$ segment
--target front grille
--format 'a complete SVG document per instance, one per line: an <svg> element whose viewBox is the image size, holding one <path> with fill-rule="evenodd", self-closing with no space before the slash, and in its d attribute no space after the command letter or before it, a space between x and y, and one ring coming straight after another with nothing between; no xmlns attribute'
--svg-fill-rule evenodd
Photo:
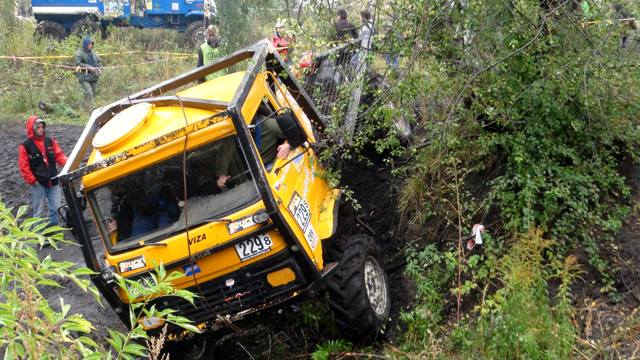
<svg viewBox="0 0 640 360"><path fill-rule="evenodd" d="M307 281L300 267L287 249L282 251L275 255L234 272L209 281L200 283L201 294L197 287L193 286L187 289L197 295L193 305L184 299L176 297L163 297L151 302L160 311L170 308L178 311L174 315L186 317L196 324L200 324L215 319L215 315L211 311L204 298L218 315L235 314L264 304L304 286ZM271 286L267 280L267 274L288 267L294 271L297 279L289 283L276 287ZM229 287L226 283L228 279L233 279L234 285ZM178 327L169 323L168 331L170 331ZM150 333L160 331L162 327L150 330Z"/></svg>

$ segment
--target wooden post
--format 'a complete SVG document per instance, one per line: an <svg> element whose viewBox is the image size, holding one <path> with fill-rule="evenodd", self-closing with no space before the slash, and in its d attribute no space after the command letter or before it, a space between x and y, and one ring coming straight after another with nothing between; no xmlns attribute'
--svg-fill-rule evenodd
<svg viewBox="0 0 640 360"><path fill-rule="evenodd" d="M140 52L139 54L139 79L140 91L142 91L143 90L142 85L142 56Z"/></svg>
<svg viewBox="0 0 640 360"><path fill-rule="evenodd" d="M170 76L169 68L169 64L170 56L168 50L167 52L166 69L166 80L169 80Z"/></svg>

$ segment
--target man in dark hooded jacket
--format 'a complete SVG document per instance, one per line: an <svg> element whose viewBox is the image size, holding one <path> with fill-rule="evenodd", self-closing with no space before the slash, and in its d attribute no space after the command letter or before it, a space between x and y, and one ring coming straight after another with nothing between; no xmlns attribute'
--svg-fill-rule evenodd
<svg viewBox="0 0 640 360"><path fill-rule="evenodd" d="M347 19L347 12L342 9L337 12L337 20L334 21L334 25L336 32L334 39L336 41L344 41L348 34L351 39L348 40L357 38L358 36L355 25Z"/></svg>
<svg viewBox="0 0 640 360"><path fill-rule="evenodd" d="M74 58L76 69L76 77L81 85L85 100L85 106L89 107L93 103L97 88L97 83L102 71L101 69L102 65L101 61L97 54L93 50L93 41L86 36L82 41L83 48L75 54Z"/></svg>
<svg viewBox="0 0 640 360"><path fill-rule="evenodd" d="M49 208L48 216L49 220L49 226L58 225L59 219L57 211L60 206L60 193L57 176L57 170L56 163L63 167L66 164L67 158L61 150L55 140L47 136L45 131L46 123L38 116L32 116L27 121L26 128L28 137L19 147L19 166L21 174L27 183L30 184L33 204L33 217L43 218L44 212L45 199L47 199Z"/></svg>

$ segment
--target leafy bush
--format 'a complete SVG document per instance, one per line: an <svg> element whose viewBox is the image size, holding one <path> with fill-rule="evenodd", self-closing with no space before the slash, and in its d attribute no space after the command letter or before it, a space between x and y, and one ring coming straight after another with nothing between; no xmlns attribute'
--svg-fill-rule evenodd
<svg viewBox="0 0 640 360"><path fill-rule="evenodd" d="M0 348L6 349L4 359L28 358L33 359L49 358L72 359L86 358L97 359L113 359L112 351L104 351L96 342L85 336L74 336L75 332L88 335L94 329L91 323L78 314L69 314L70 305L64 303L64 299L60 299L61 312L55 312L37 288L43 286L61 286L55 279L69 279L86 292L91 293L100 304L100 293L82 276L96 274L87 268L80 268L70 262L55 262L48 256L41 261L38 256L36 248L48 243L56 249L60 243L75 244L63 239L62 228L57 226L46 228L48 222L35 218L18 221L27 212L27 206L21 206L14 217L11 208L7 208L0 202L0 271L2 275L0 282L0 326ZM156 311L155 307L147 308L149 300L159 292L164 296L178 296L193 303L193 294L187 291L173 289L171 281L185 275L176 271L168 276L161 265L156 267L156 274L152 274L153 283L149 282L145 286L118 276L117 283L126 290L130 301L143 297L130 307L131 331L127 335L110 329L111 338L106 340L113 346L117 359L131 359L135 356L147 356L147 348L135 342L146 340L157 346L157 340L151 340L138 321L144 318L161 318L170 323L176 324L195 333L200 331L186 319L172 315L173 310Z"/></svg>

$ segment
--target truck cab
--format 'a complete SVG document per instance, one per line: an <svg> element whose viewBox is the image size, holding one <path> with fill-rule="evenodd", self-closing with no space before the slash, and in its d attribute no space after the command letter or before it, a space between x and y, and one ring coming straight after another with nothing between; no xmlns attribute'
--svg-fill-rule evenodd
<svg viewBox="0 0 640 360"><path fill-rule="evenodd" d="M367 338L383 327L389 312L389 288L380 251L371 238L361 235L344 243L344 257L328 256L322 243L336 233L340 190L329 186L314 152L315 134L323 130L324 124L314 104L285 66L274 48L266 40L94 112L60 177L63 191L68 204L67 216L81 245L87 266L98 273L92 280L125 324L129 324L130 299L123 289L106 280L116 275L145 284L157 264L186 275L172 282L177 289L187 289L199 295L193 304L181 299L162 298L153 304L160 310L171 308L194 322L199 328L215 331L222 327L222 315L230 322L240 321L287 302L313 297L326 285L332 295L332 309L339 311L337 323L351 337ZM182 90L171 96L158 96L245 60L249 60L247 70L234 73ZM280 142L287 143L288 153L274 159L272 147L282 145L272 140L267 147L267 132L279 130ZM162 318L140 319L140 325L151 334L157 333L164 322ZM95 224L105 259L99 260L89 232L89 223ZM85 166L80 161L91 145L92 149ZM86 219L82 212L86 201L92 218ZM174 338L183 330L169 326L169 332Z"/></svg>

